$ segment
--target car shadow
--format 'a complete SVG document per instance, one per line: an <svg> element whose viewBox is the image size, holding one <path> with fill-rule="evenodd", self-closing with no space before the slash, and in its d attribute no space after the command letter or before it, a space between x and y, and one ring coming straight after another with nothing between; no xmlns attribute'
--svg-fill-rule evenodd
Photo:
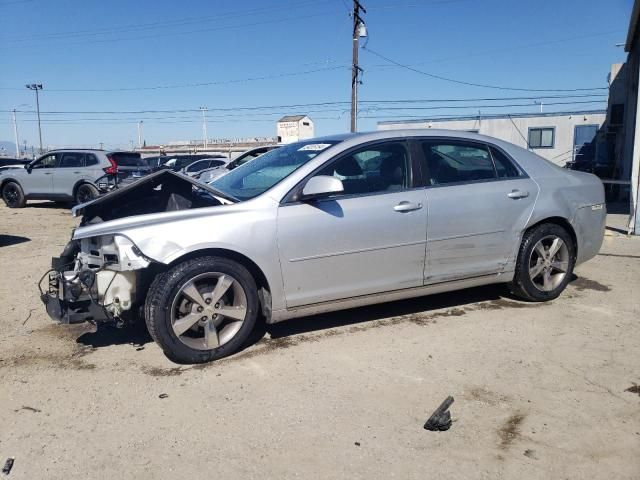
<svg viewBox="0 0 640 480"><path fill-rule="evenodd" d="M271 339L276 339L306 333L353 325L388 318L425 313L436 310L454 307L463 307L470 304L506 298L511 298L506 288L502 285L491 285L410 299L390 302L299 318L275 324L267 325L263 318L259 320L250 337L239 351L247 349L267 336ZM100 323L93 332L85 332L77 338L75 342L88 347L99 348L108 346L129 344L139 348L153 341L142 318L137 318L132 322L118 329L113 323Z"/></svg>
<svg viewBox="0 0 640 480"><path fill-rule="evenodd" d="M503 298L512 298L504 285L490 285L409 299L377 304L328 313L304 317L269 325L262 323L261 328L257 328L247 347L258 341L268 334L272 340L289 336L347 326L388 318L427 313L436 310L458 307L463 307L474 303L495 300Z"/></svg>
<svg viewBox="0 0 640 480"><path fill-rule="evenodd" d="M18 244L31 241L31 239L27 237L10 235L0 234L0 247L4 247Z"/></svg>
<svg viewBox="0 0 640 480"><path fill-rule="evenodd" d="M122 328L116 327L114 323L98 323L94 332L85 332L76 339L76 342L87 347L98 348L116 345L122 345L129 344L137 347L141 347L153 341L147 329L143 319L137 319L134 322L125 324Z"/></svg>
<svg viewBox="0 0 640 480"><path fill-rule="evenodd" d="M72 203L70 202L65 202L44 201L40 202L27 202L25 208L38 209L51 209L66 210L70 210Z"/></svg>

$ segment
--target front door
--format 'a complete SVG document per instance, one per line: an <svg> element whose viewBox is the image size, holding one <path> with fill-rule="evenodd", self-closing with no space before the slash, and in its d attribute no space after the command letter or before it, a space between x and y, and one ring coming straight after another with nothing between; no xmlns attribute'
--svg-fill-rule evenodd
<svg viewBox="0 0 640 480"><path fill-rule="evenodd" d="M58 154L50 154L42 157L31 164L30 165L30 170L24 182L24 187L25 194L35 196L47 196L52 193L53 183L53 174L56 165Z"/></svg>
<svg viewBox="0 0 640 480"><path fill-rule="evenodd" d="M538 186L521 171L499 150L481 143L455 140L434 140L420 141L428 178L427 198L428 212L427 258L425 272L425 283L429 284L502 272L506 263L516 254L520 234L532 211L538 192Z"/></svg>
<svg viewBox="0 0 640 480"><path fill-rule="evenodd" d="M345 192L329 198L314 201L283 204L278 211L278 243L287 307L292 307L423 285L426 231L425 189L413 189L409 153L405 142L391 141L364 147L340 157L319 171L317 175L332 175L342 180Z"/></svg>

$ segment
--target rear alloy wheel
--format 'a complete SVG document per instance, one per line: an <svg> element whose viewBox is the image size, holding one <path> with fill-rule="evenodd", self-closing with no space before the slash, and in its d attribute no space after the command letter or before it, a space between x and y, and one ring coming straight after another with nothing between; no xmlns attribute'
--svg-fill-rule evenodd
<svg viewBox="0 0 640 480"><path fill-rule="evenodd" d="M12 208L22 208L26 205L26 201L23 190L18 183L11 181L6 183L2 190L2 197L7 207Z"/></svg>
<svg viewBox="0 0 640 480"><path fill-rule="evenodd" d="M575 263L575 247L572 238L564 228L555 224L540 224L525 234L518 257L514 279L511 285L511 289L514 294L524 299L532 301L545 301L557 298L569 282Z"/></svg>
<svg viewBox="0 0 640 480"><path fill-rule="evenodd" d="M152 336L170 359L180 363L202 363L226 356L238 350L248 338L254 326L258 312L258 297L255 282L248 271L241 265L228 259L213 257L203 257L184 262L157 277L150 288L145 307L146 322Z"/></svg>
<svg viewBox="0 0 640 480"><path fill-rule="evenodd" d="M77 204L81 204L86 203L98 197L99 196L99 192L95 186L88 184L83 184L78 187L76 192L75 199Z"/></svg>

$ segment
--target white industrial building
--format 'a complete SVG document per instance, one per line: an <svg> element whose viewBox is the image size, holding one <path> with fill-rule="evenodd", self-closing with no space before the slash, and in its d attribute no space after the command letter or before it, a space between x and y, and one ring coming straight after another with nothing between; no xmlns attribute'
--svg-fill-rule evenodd
<svg viewBox="0 0 640 480"><path fill-rule="evenodd" d="M281 118L277 123L277 137L278 143L287 144L314 137L314 125L312 120L306 115L289 115Z"/></svg>
<svg viewBox="0 0 640 480"><path fill-rule="evenodd" d="M554 113L500 114L478 115L452 118L448 117L414 120L386 121L378 122L378 130L414 128L450 129L474 132L501 139L525 148L529 148L537 154L563 167L567 161L592 161L599 152L606 154L603 135L598 135L606 119L607 113L604 109L595 111L585 111ZM588 156L594 157L587 160Z"/></svg>

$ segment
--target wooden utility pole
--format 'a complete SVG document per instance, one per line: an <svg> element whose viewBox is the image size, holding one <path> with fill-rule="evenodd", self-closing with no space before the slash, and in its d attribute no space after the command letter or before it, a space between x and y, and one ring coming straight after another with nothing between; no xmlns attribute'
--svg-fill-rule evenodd
<svg viewBox="0 0 640 480"><path fill-rule="evenodd" d="M363 23L360 12L366 13L366 9L360 4L358 0L353 0L353 10L352 14L353 18L352 51L352 70L351 93L351 132L357 132L357 92L359 80L359 75L361 70L358 64L358 52L359 46L360 28Z"/></svg>

